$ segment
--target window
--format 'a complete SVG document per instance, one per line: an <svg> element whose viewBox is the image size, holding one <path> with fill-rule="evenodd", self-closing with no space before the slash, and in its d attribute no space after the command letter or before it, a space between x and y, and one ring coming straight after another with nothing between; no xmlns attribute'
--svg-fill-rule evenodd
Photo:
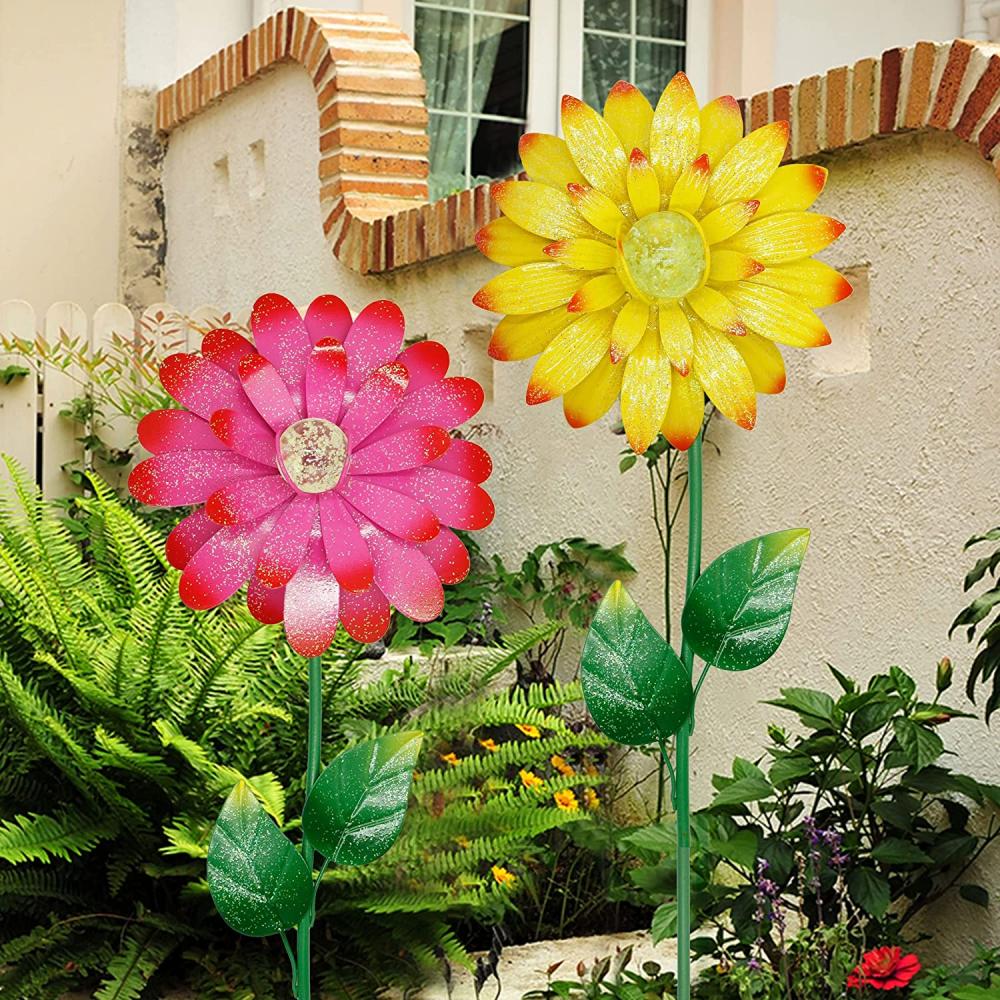
<svg viewBox="0 0 1000 1000"><path fill-rule="evenodd" d="M527 107L530 0L415 0L414 21L415 46L420 54L428 89L427 100L431 146L430 195L432 199L486 180L511 174L519 169L517 142L525 130Z"/></svg>
<svg viewBox="0 0 1000 1000"><path fill-rule="evenodd" d="M601 110L609 90L618 79L625 79L635 84L654 105L667 82L677 71L686 68L686 0L585 0L584 11L583 79L584 101Z"/></svg>

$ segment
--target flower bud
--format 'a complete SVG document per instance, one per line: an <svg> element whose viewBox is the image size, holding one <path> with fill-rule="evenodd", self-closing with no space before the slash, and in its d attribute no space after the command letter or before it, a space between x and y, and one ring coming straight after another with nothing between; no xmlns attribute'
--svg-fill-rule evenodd
<svg viewBox="0 0 1000 1000"><path fill-rule="evenodd" d="M936 689L939 694L951 687L953 680L953 666L949 658L945 656L937 663L936 678Z"/></svg>

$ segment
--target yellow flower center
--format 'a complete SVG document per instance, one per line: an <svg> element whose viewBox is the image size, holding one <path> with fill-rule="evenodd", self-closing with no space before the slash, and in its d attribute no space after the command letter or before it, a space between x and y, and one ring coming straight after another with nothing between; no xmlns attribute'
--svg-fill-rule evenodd
<svg viewBox="0 0 1000 1000"><path fill-rule="evenodd" d="M696 289L704 280L708 266L708 249L701 228L693 218L685 213L667 210L646 215L631 226L620 241L621 260L627 278L637 294L650 304L661 304L680 298Z"/></svg>
<svg viewBox="0 0 1000 1000"><path fill-rule="evenodd" d="M346 436L340 427L327 420L315 417L298 420L290 425L281 433L278 443L281 470L288 481L301 492L309 494L323 493L336 487L339 482L346 464L348 448Z"/></svg>

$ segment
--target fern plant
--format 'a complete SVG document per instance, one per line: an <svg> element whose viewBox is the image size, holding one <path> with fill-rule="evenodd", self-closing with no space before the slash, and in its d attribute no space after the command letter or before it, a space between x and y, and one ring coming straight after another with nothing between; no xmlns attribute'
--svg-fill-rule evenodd
<svg viewBox="0 0 1000 1000"><path fill-rule="evenodd" d="M196 984L198 996L278 996L285 976L281 948L240 940L217 918L207 893L204 859L218 805L241 778L283 829L302 806L301 752L306 726L304 667L273 627L259 624L236 602L197 616L180 603L159 530L134 515L100 479L76 505L74 529L67 526L61 505L45 502L20 469L7 460L7 490L0 504L0 993L21 997L57 997L67 989L92 985L99 1000L158 996L172 978ZM325 985L345 996L371 996L378 985L415 979L443 955L468 960L455 928L461 920L495 921L513 902L536 837L585 814L590 788L600 783L603 736L572 731L558 710L581 695L576 684L509 690L507 668L556 628L547 622L499 640L492 645L375 665L345 636L325 656L325 751L332 756L358 739L410 728L424 731L426 748L407 825L395 849L369 868L326 872L336 892L325 892L317 926Z"/></svg>

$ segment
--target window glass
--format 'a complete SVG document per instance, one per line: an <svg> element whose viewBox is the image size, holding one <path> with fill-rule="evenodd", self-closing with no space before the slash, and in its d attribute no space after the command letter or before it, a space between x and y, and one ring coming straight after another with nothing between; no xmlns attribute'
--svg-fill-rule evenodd
<svg viewBox="0 0 1000 1000"><path fill-rule="evenodd" d="M427 86L427 105L430 115L431 165L430 192L432 200L485 180L515 172L518 168L517 142L525 127L527 97L529 0L415 0L415 40Z"/></svg>
<svg viewBox="0 0 1000 1000"><path fill-rule="evenodd" d="M685 66L686 0L584 0L584 99L594 107L601 108L608 92L618 79L627 79L641 89L654 105L670 78Z"/></svg>

